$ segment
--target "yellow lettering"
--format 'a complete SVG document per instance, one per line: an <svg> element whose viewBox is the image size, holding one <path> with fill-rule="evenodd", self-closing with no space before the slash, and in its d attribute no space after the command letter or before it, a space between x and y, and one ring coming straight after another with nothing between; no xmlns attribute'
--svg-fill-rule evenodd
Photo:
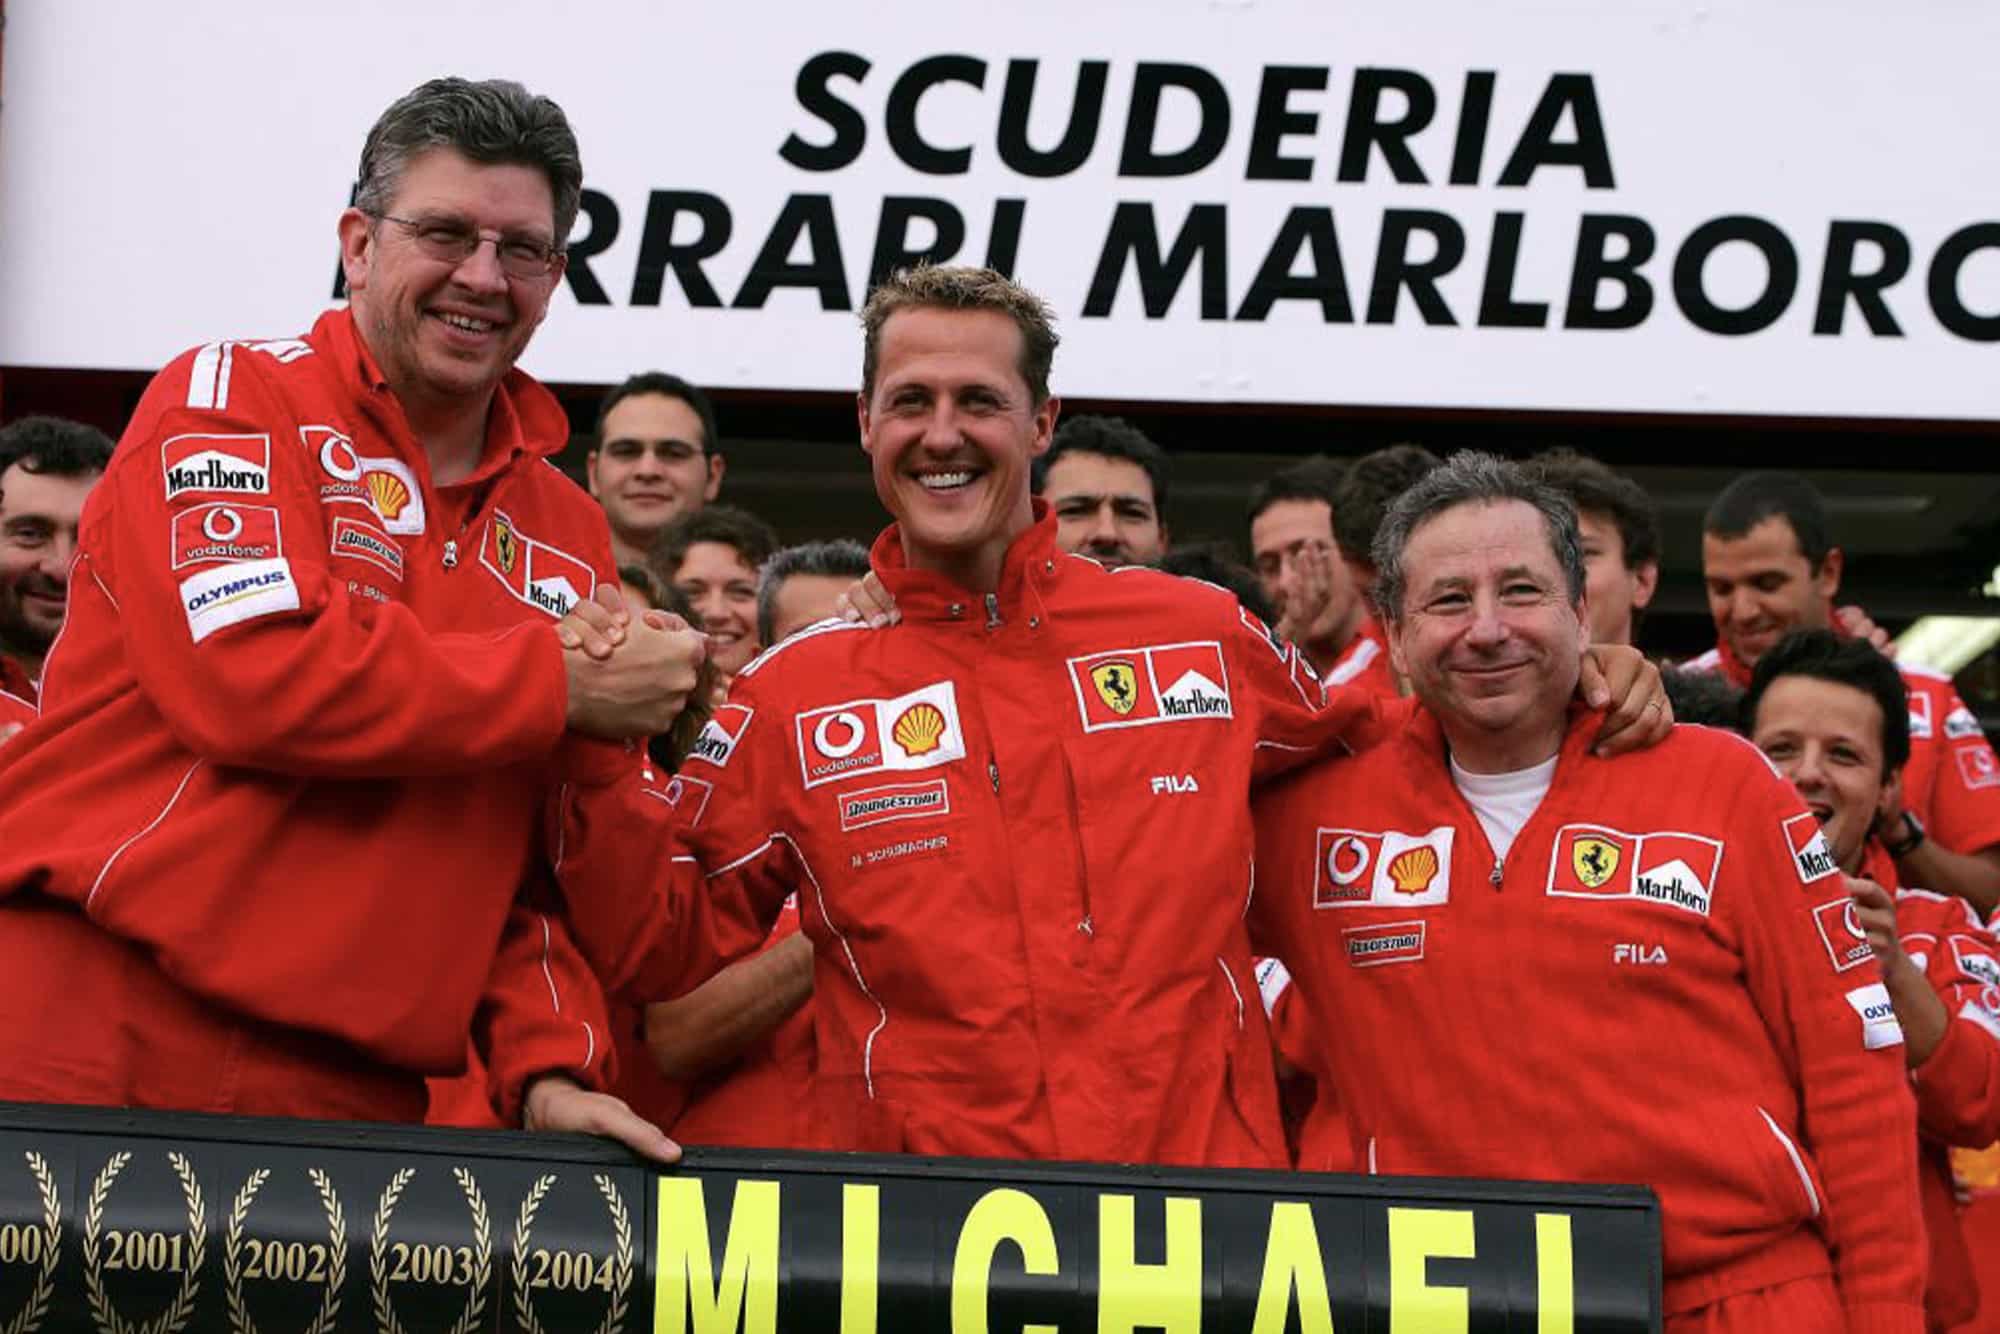
<svg viewBox="0 0 2000 1334"><path fill-rule="evenodd" d="M1469 1328L1469 1293L1464 1287L1430 1285L1427 1265L1432 1258L1472 1258L1475 1253L1474 1215L1469 1211L1389 1208L1390 1334L1461 1334Z"/></svg>
<svg viewBox="0 0 2000 1334"><path fill-rule="evenodd" d="M1288 1314L1296 1291L1301 1334L1335 1334L1328 1287L1311 1207L1301 1202L1279 1202L1273 1205L1264 1264L1252 1334L1285 1334Z"/></svg>
<svg viewBox="0 0 2000 1334"><path fill-rule="evenodd" d="M1538 1334L1574 1334L1574 1293L1572 1221L1567 1214L1536 1214Z"/></svg>
<svg viewBox="0 0 2000 1334"><path fill-rule="evenodd" d="M1135 1261L1135 1201L1131 1195L1106 1195L1099 1198L1100 1265L1098 1307L1098 1334L1130 1334L1138 1326L1156 1327L1166 1334L1199 1334L1201 1322L1202 1272L1201 1208L1199 1199L1172 1197L1165 1201L1166 1259L1162 1265L1142 1265Z"/></svg>
<svg viewBox="0 0 2000 1334"><path fill-rule="evenodd" d="M776 1334L780 1187L776 1181L738 1181L727 1229L721 1275L714 1274L702 1180L684 1176L662 1176L659 1180L654 1334L744 1334Z"/></svg>
<svg viewBox="0 0 2000 1334"><path fill-rule="evenodd" d="M843 1186L843 1224L840 1334L874 1334L877 1327L877 1299L880 1219L879 1186L867 1184L850 1183Z"/></svg>
<svg viewBox="0 0 2000 1334"><path fill-rule="evenodd" d="M996 1189L982 1196L970 1210L960 1232L954 1259L951 1295L951 1327L954 1334L987 1334L989 1277L994 1252L1003 1241L1013 1241L1022 1252L1025 1273L1051 1276L1059 1273L1059 1257L1053 1232L1045 1211L1033 1197L1017 1189ZM1054 1325L1024 1325L1022 1334L1058 1334Z"/></svg>

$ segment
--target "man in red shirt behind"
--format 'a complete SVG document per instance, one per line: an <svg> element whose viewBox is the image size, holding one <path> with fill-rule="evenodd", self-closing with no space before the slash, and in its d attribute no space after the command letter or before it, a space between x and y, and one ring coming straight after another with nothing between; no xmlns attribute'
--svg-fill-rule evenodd
<svg viewBox="0 0 2000 1334"><path fill-rule="evenodd" d="M1841 870L1875 883L1855 885L1855 903L1836 895L1816 912L1830 957L1843 971L1861 968L1875 954L1900 1025L1923 1135L1919 1148L1930 1263L1926 1302L1931 1329L1941 1332L1971 1317L1981 1305L1977 1269L1961 1229L1948 1148L1983 1148L2000 1135L2000 944L1960 898L1899 886L1896 865L1874 834L1895 808L1895 792L1910 751L1903 684L1893 664L1865 641L1841 638L1824 629L1789 634L1760 659L1744 704L1749 735L1795 786L1820 824Z"/></svg>
<svg viewBox="0 0 2000 1334"><path fill-rule="evenodd" d="M424 1076L462 1069L470 1032L490 1058L494 1105L511 1122L613 1132L665 1157L673 1146L593 1086L607 1077L602 995L556 913L540 818L572 780L637 769L621 739L649 736L677 715L702 653L698 635L641 622L608 659L565 650L557 622L614 575L602 513L544 460L567 442L568 419L553 396L513 366L548 307L581 193L581 162L561 108L513 83L435 79L387 109L363 146L358 199L337 224L351 307L326 313L303 338L214 342L176 358L148 389L82 518L67 627L42 676L41 714L0 756L0 1098L333 1118L416 1120L424 1111Z"/></svg>
<svg viewBox="0 0 2000 1334"><path fill-rule="evenodd" d="M1377 542L1378 596L1395 658L1422 705L1405 733L1359 756L1292 774L1259 794L1253 937L1289 964L1343 1100L1357 1163L1383 1173L1649 1183L1661 1194L1668 1331L1919 1331L1925 1257L1900 1039L1873 964L1842 972L1829 963L1813 910L1843 887L1812 814L1751 747L1729 734L1684 726L1654 749L1606 760L1588 752L1595 721L1570 706L1588 621L1580 535L1569 501L1490 456L1460 453L1392 506Z"/></svg>
<svg viewBox="0 0 2000 1334"><path fill-rule="evenodd" d="M1685 666L1719 672L1743 688L1761 655L1791 630L1839 628L1834 607L1843 572L1843 551L1834 543L1824 500L1806 478L1785 472L1757 472L1741 476L1716 497L1704 521L1702 557L1709 604L1717 628L1718 646ZM1983 917L2000 907L2000 762L1977 721L1944 674L1900 663L1908 698L1911 756L1880 834L1904 881L1966 897Z"/></svg>

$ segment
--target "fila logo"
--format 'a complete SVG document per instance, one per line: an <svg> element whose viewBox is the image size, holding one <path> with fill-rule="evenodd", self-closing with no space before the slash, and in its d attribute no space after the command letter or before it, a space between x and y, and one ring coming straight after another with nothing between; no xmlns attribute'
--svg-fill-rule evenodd
<svg viewBox="0 0 2000 1334"><path fill-rule="evenodd" d="M1668 955L1663 945L1656 944L1650 945L1635 943L1618 943L1613 946L1612 958L1614 965L1663 966L1669 963Z"/></svg>
<svg viewBox="0 0 2000 1334"><path fill-rule="evenodd" d="M1181 775L1158 775L1151 778L1151 793L1156 794L1169 794L1196 793L1200 791L1196 778L1192 773Z"/></svg>

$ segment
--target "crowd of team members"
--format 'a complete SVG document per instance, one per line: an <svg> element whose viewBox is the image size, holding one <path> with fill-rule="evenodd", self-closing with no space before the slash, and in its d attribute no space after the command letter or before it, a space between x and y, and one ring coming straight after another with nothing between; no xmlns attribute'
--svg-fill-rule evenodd
<svg viewBox="0 0 2000 1334"><path fill-rule="evenodd" d="M2000 945L1982 923L2000 901L2000 765L1947 679L1892 663L1858 609L1836 611L1842 558L1811 485L1791 474L1746 474L1714 501L1702 543L1717 649L1661 678L1630 647L1659 578L1659 523L1643 488L1566 449L1517 463L1406 446L1291 466L1254 490L1245 567L1232 540L1170 545L1168 456L1123 420L1058 417L1049 311L1027 289L986 270L920 267L882 282L864 311L860 433L891 527L874 539L783 547L767 523L728 504L716 414L701 389L659 371L632 377L603 400L579 490L543 463L570 435L556 400L513 366L557 282L582 171L560 110L510 84L435 80L397 102L370 133L340 239L351 301L298 339L206 344L158 376L118 445L78 424L29 418L0 433L0 1098L597 1131L668 1160L685 1143L1651 1183L1662 1196L1670 1329L1950 1329L1979 1305L1945 1151L2000 1136Z"/></svg>

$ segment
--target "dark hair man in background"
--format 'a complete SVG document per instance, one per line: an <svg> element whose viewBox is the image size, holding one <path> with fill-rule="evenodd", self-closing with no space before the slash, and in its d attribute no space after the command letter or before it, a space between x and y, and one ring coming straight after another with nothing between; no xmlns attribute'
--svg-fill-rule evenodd
<svg viewBox="0 0 2000 1334"><path fill-rule="evenodd" d="M1057 518L1058 548L1095 559L1110 567L1158 564L1170 541L1164 515L1167 502L1169 474L1167 457L1161 448L1123 418L1081 415L1058 426L1049 452L1036 460L1032 474L1033 493L1047 501Z"/></svg>
<svg viewBox="0 0 2000 1334"><path fill-rule="evenodd" d="M69 574L85 500L108 466L113 446L109 438L92 426L55 417L34 415L0 428L0 690L33 703L44 660L67 613Z"/></svg>
<svg viewBox="0 0 2000 1334"><path fill-rule="evenodd" d="M780 547L777 532L761 518L739 507L717 504L684 515L660 534L648 558L648 566L665 586L676 588L694 609L710 642L709 655L722 687L765 647L758 633L758 569Z"/></svg>
<svg viewBox="0 0 2000 1334"><path fill-rule="evenodd" d="M1636 644L1636 630L1657 588L1661 551L1660 528L1657 507L1642 487L1591 457L1566 447L1540 452L1525 465L1529 474L1565 493L1577 508L1582 537L1590 609L1592 642Z"/></svg>
<svg viewBox="0 0 2000 1334"><path fill-rule="evenodd" d="M1385 447L1359 456L1346 467L1335 488L1332 505L1335 540L1365 602L1375 583L1373 544L1378 529L1390 505L1441 461L1435 454L1420 445L1405 443Z"/></svg>
<svg viewBox="0 0 2000 1334"><path fill-rule="evenodd" d="M569 421L553 395L515 368L560 280L583 173L562 109L512 82L433 79L396 101L368 131L355 201L336 224L350 303L293 340L211 343L180 356L150 384L83 519L65 636L42 688L42 715L0 755L0 1098L344 1119L419 1120L428 1076L461 1071L472 1034L489 1061L493 1104L512 1124L606 1131L661 1157L673 1146L614 1100L581 1087L604 1077L603 995L550 905L539 831L563 784L630 770L623 741L660 731L680 710L703 653L699 635L639 619L607 657L565 649L565 615L615 577L598 507L544 461L567 443Z"/></svg>
<svg viewBox="0 0 2000 1334"><path fill-rule="evenodd" d="M1338 463L1322 455L1291 466L1268 478L1253 494L1249 507L1250 546L1259 583L1279 614L1276 628L1281 636L1298 644L1321 678L1334 685L1354 684L1387 698L1398 693L1383 640L1352 573L1341 558L1334 523L1334 497L1343 475Z"/></svg>
<svg viewBox="0 0 2000 1334"><path fill-rule="evenodd" d="M1356 1171L1583 1181L1648 1181L1661 1196L1667 1331L1914 1330L1921 1317L1923 1261L1915 1161L1906 1148L1917 1125L1893 1026L1868 1012L1880 981L1829 966L1812 904L1843 889L1816 823L1790 787L1734 736L1679 726L1656 748L1608 759L1591 754L1590 720L1571 703L1588 620L1580 536L1569 500L1492 456L1463 452L1429 474L1392 506L1376 538L1377 602L1421 709L1396 736L1351 758L1311 765L1258 795L1253 935L1288 965L1347 1116Z"/></svg>
<svg viewBox="0 0 2000 1334"><path fill-rule="evenodd" d="M1704 520L1703 570L1718 646L1685 665L1718 672L1746 686L1761 655L1794 629L1843 629L1834 605L1843 573L1843 553L1833 540L1824 499L1808 480L1790 472L1758 472L1741 475L1718 495ZM1905 881L1967 898L1984 918L2000 905L2000 763L1974 715L1944 674L1898 663L1907 690L1911 756L1900 785L1900 808L1884 826L1883 841Z"/></svg>
<svg viewBox="0 0 2000 1334"><path fill-rule="evenodd" d="M1853 885L1853 899L1834 897L1814 910L1831 959L1838 970L1858 969L1874 954L1898 1022L1924 1136L1919 1143L1925 1222L1931 1251L1926 1300L1929 1329L1943 1332L1969 1320L1980 1305L1980 1284L1959 1220L1948 1147L1985 1148L2000 1135L2000 943L1960 898L1899 886L1897 867L1880 842L1882 823L1898 809L1893 794L1911 752L1903 684L1896 667L1868 642L1817 629L1793 632L1760 656L1744 704L1744 729L1777 768L1790 779L1814 816L1840 869L1874 883Z"/></svg>
<svg viewBox="0 0 2000 1334"><path fill-rule="evenodd" d="M677 376L658 371L637 373L607 393L598 412L594 443L585 460L587 487L603 508L611 528L614 554L620 564L642 563L664 528L716 499L725 469L713 407L705 391Z"/></svg>

